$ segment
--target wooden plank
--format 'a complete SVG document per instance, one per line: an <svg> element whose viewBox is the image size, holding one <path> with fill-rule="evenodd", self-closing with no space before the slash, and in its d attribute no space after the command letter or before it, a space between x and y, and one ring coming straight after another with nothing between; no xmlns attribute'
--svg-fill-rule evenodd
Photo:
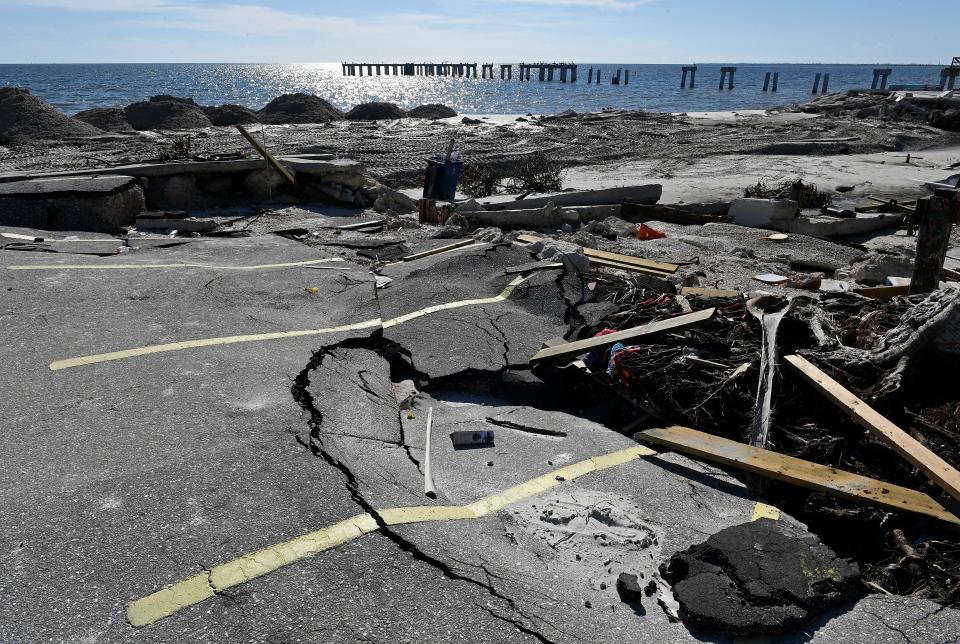
<svg viewBox="0 0 960 644"><path fill-rule="evenodd" d="M627 342L647 339L670 332L679 331L703 325L711 321L716 311L715 307L704 310L636 327L615 333L568 343L562 346L547 348L540 351L529 360L531 364L539 362L573 357L595 349L609 347L619 342Z"/></svg>
<svg viewBox="0 0 960 644"><path fill-rule="evenodd" d="M626 264L654 270L670 274L674 273L679 269L679 265L665 262L661 262L622 254L610 252L584 247L584 255L591 259L598 259L616 262L620 264ZM524 234L517 237L515 240L523 244L530 244L538 242L543 239L537 236Z"/></svg>
<svg viewBox="0 0 960 644"><path fill-rule="evenodd" d="M272 154L268 151L241 125L237 123L236 127L242 135L266 161L292 185L296 185L295 179L286 168L283 167Z"/></svg>
<svg viewBox="0 0 960 644"><path fill-rule="evenodd" d="M646 431L633 435L636 439L666 447L718 463L837 497L887 509L922 514L960 527L960 519L927 494L831 467L825 466L683 427L671 427Z"/></svg>
<svg viewBox="0 0 960 644"><path fill-rule="evenodd" d="M335 229L348 231L353 230L360 230L366 228L381 227L387 222L383 219L375 220L338 226Z"/></svg>
<svg viewBox="0 0 960 644"><path fill-rule="evenodd" d="M675 264L646 259L615 253L589 248L584 248L584 255L591 259L595 258L619 262L657 270L672 274L679 270L679 265Z"/></svg>
<svg viewBox="0 0 960 644"><path fill-rule="evenodd" d="M422 252L401 258L401 262L408 262L423 258L475 244L475 240L469 239Z"/></svg>
<svg viewBox="0 0 960 644"><path fill-rule="evenodd" d="M668 277L671 273L656 270L633 264L629 264L608 260L597 258L588 258L590 265L594 266L610 268L641 273L647 275L664 278Z"/></svg>
<svg viewBox="0 0 960 644"><path fill-rule="evenodd" d="M804 358L797 355L792 355L785 358L786 363L814 387L843 410L850 418L880 439L909 462L915 466L954 498L960 501L960 473L950 465L919 442L867 405L852 393Z"/></svg>
<svg viewBox="0 0 960 644"><path fill-rule="evenodd" d="M743 296L740 291L732 290L695 287L683 287L680 294L686 297L724 298L739 298Z"/></svg>
<svg viewBox="0 0 960 644"><path fill-rule="evenodd" d="M853 289L853 292L863 296L884 301L888 301L895 297L909 294L909 285L907 286L887 286L860 288Z"/></svg>

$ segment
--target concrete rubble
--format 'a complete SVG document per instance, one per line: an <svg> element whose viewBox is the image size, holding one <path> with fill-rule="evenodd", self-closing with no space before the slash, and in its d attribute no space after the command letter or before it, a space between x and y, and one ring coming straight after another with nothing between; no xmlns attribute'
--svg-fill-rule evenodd
<svg viewBox="0 0 960 644"><path fill-rule="evenodd" d="M954 384L960 369L960 239L952 226L932 291L915 293L937 205L960 209L955 193L918 183L911 193L875 185L837 192L789 176L769 194L732 175L733 190L697 201L666 201L670 179L655 171L618 176L618 184L424 201L404 168L424 166L420 149L397 153L394 128L470 129L436 105L405 113L396 105L363 105L346 114L318 97L288 94L255 113L240 106L202 107L188 99L160 96L118 112L85 114L73 136L128 136L140 146L153 128L207 128L203 151L184 158L138 158L104 167L9 167L0 176L0 274L9 302L0 359L21 376L8 384L5 525L0 528L12 574L1 581L0 640L78 639L96 631L108 639L189 640L216 627L225 640L292 636L306 628L338 641L444 641L455 631L471 642L691 641L785 635L812 641L941 641L960 625L960 548L951 482L960 464L960 404ZM271 145L258 154L228 125L249 123L252 115L294 131L304 122L389 143L380 158L353 158L328 140ZM620 114L553 116L508 126L569 133L606 122L645 128L699 127L679 115ZM879 420L845 410L839 388L944 461L925 470L878 432ZM814 101L807 111L858 110L877 108L873 96ZM930 142L934 106L899 136ZM494 441L463 447L450 438L455 432L494 433ZM791 367L801 357L826 375L812 384ZM779 302L776 334L757 305ZM769 430L760 442L749 431L759 409ZM428 448L435 496L423 492ZM30 466L40 484L36 492L17 474ZM82 607L55 620L44 616L57 606ZM883 146L887 132L860 144ZM48 342L31 341L41 327Z"/></svg>

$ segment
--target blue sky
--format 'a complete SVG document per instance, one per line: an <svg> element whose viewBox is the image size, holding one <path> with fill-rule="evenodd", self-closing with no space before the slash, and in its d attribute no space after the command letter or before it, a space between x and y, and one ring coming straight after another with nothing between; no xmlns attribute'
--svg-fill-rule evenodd
<svg viewBox="0 0 960 644"><path fill-rule="evenodd" d="M288 0L0 0L0 63L59 62L321 62L347 59L519 61L526 59L564 59L582 62L662 63L713 62L947 63L960 53L960 39L942 17L950 2L879 0L490 0L482 1Z"/></svg>

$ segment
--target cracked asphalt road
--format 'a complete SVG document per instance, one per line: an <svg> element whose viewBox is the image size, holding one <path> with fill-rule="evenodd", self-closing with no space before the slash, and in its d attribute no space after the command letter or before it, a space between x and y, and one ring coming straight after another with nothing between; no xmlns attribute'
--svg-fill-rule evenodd
<svg viewBox="0 0 960 644"><path fill-rule="evenodd" d="M149 626L135 629L124 618L129 602L223 562L378 508L439 504L464 505L565 465L634 445L632 441L585 419L492 400L465 403L430 387L408 418L392 394L398 374L449 385L524 364L542 340L566 332L564 282L559 271L536 273L503 302L438 312L389 328L197 348L51 372L47 365L61 358L195 338L339 326L362 320L395 317L433 304L494 296L513 279L502 270L531 260L524 250L502 246L470 249L389 268L392 285L378 292L367 269L346 262L336 272L290 267L243 271L188 267L166 270L76 271L0 271L3 438L0 466L0 641L490 642L694 641L683 626L669 621L653 596L633 608L619 601L614 585L620 571L651 576L663 558L725 527L750 520L755 504L738 482L713 468L673 454L642 459L571 481L484 518L387 527L219 594ZM275 235L143 249L132 255L107 258L0 250L0 266L31 263L162 262L231 266L305 262L331 255ZM868 598L850 612L835 617L815 634L821 641L949 641L933 637L957 631L955 612L900 598ZM439 497L434 503L422 496L423 412L434 406L434 474ZM455 451L447 434L473 427L496 430L495 448Z"/></svg>

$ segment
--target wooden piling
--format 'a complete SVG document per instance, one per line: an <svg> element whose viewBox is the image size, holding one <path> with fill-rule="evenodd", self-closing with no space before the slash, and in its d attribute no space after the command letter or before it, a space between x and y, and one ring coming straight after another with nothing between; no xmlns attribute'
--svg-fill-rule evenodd
<svg viewBox="0 0 960 644"><path fill-rule="evenodd" d="M933 197L918 200L913 222L918 224L915 266L910 286L910 295L929 293L938 288L947 251L949 246L953 220L960 214L960 204L957 190L938 189Z"/></svg>

